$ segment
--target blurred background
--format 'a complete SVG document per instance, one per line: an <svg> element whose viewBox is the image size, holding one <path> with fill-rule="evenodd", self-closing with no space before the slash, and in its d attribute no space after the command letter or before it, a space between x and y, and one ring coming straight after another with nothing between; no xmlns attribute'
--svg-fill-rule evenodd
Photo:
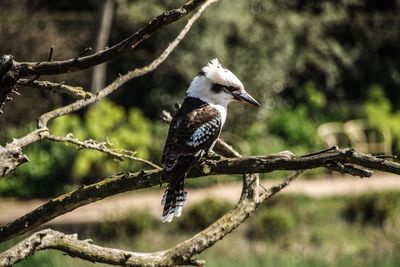
<svg viewBox="0 0 400 267"><path fill-rule="evenodd" d="M159 163L168 127L160 118L161 110L174 111L174 103L180 103L191 80L209 60L216 57L242 80L247 89L263 106L258 110L232 103L222 137L245 155L267 154L287 150L301 154L334 145L355 147L360 152L396 154L400 151L400 2L396 0L343 0L337 1L271 0L231 1L223 0L211 6L194 26L181 44L155 72L131 81L104 101L79 112L54 120L49 127L57 136L72 133L80 139L108 140L116 148L132 149L140 157ZM379 181L390 181L389 190L375 191L383 183L377 183L360 192L345 185L324 196L306 193L301 189L278 197L262 208L257 216L201 256L212 266L399 266L400 232L399 193L393 189L400 187L395 178L378 174ZM84 0L80 1L20 0L0 0L0 54L12 54L17 61L47 61L50 46L54 46L53 61L75 57L88 47L100 49L115 44L138 29L155 16L186 1L126 0ZM207 187L240 189L240 177L221 176L190 181L189 185L199 196L176 223L162 226L157 219L159 211L143 210L151 201L158 205L161 192L159 188L124 194L118 203L133 203L125 212L105 212L94 219L60 219L51 226L66 232L78 232L82 238L92 238L99 244L137 251L151 251L167 248L205 227L229 209L239 194L220 199L207 198ZM75 149L61 144L42 141L25 148L30 162L19 168L16 173L0 181L1 223L5 223L40 205L41 201L71 190L82 184L90 184L116 172L127 170L136 171L146 167L134 161L117 161L99 152ZM61 75L40 78L84 87L87 91L95 91L114 80L119 74L148 63L157 56L178 33L184 24L184 19L163 29L134 50L112 60L94 78L93 69ZM0 145L34 130L39 114L73 101L72 97L29 88L20 88L21 95L6 105L5 112L0 118ZM17 266L91 266L91 264L52 252L41 252ZM324 180L328 189L335 179L356 179L326 173L323 169L306 172L308 181ZM262 174L264 181L282 177L285 173ZM0 245L1 251L21 239L17 238ZM20 207L19 214L10 214L10 207ZM309 184L316 193L320 190L319 183ZM356 187L367 181L357 181Z"/></svg>

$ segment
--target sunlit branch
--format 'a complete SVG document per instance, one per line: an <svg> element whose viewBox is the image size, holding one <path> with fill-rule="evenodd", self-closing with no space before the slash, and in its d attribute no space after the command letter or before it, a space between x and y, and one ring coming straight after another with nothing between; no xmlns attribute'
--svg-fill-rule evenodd
<svg viewBox="0 0 400 267"><path fill-rule="evenodd" d="M204 266L204 261L193 259L193 257L210 247L237 228L242 222L255 213L259 205L276 194L284 188L302 172L296 172L282 182L266 191L257 198L258 201L241 198L237 206L207 228L189 239L178 244L170 249L163 251L147 253L130 252L112 248L107 248L92 244L91 240L78 240L77 235L68 235L52 230L45 230L38 232L27 238L8 250L0 254L0 264L3 266L9 266L14 264L33 254L34 252L47 249L54 249L62 251L68 255L93 262L105 263L114 265L127 266L170 266L185 265Z"/></svg>
<svg viewBox="0 0 400 267"><path fill-rule="evenodd" d="M328 151L319 154L304 157L295 155L287 151L280 153L263 156L235 158L222 158L218 160L206 160L196 166L189 172L188 177L191 178L213 175L253 173L266 173L278 170L304 170L321 167L329 167L332 161L336 161L342 164L349 164L366 168L370 170L376 170L396 174L400 174L400 164L395 162L377 158L370 155L355 152L349 149L344 149L340 150ZM132 190L142 189L154 186L167 181L160 181L160 170L152 170L133 173L129 172L117 173L97 183L90 185L81 187L71 192L51 200L40 207L8 224L0 228L0 241L3 241L26 232L61 215L77 208L110 196ZM370 176L372 172L370 171L366 177ZM342 171L346 172L347 168Z"/></svg>
<svg viewBox="0 0 400 267"><path fill-rule="evenodd" d="M136 152L125 149L115 149L109 148L110 143L104 142L99 142L95 140L91 139L82 141L76 138L71 134L64 136L57 136L49 134L50 135L46 135L46 139L53 141L66 143L70 143L76 145L80 149L84 148L86 149L90 149L105 153L114 157L122 161L124 158L129 159L143 163L153 168L158 169L162 168L156 164L144 159L135 156Z"/></svg>
<svg viewBox="0 0 400 267"><path fill-rule="evenodd" d="M46 90L58 93L64 93L78 99L85 99L90 97L93 95L89 92L85 91L82 87L66 85L65 83L56 83L48 81L31 81L27 79L21 79L17 81L17 86L30 87L39 89Z"/></svg>

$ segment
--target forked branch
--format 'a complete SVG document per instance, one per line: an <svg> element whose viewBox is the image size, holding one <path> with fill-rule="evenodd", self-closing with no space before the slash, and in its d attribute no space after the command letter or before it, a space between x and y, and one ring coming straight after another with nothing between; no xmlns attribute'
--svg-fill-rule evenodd
<svg viewBox="0 0 400 267"><path fill-rule="evenodd" d="M303 170L321 167L329 167L332 161L359 166L372 170L376 170L396 174L400 174L400 164L395 162L382 159L369 155L355 152L349 149L326 151L319 154L304 157L295 155L289 152L253 157L231 158L222 158L218 160L205 160L194 168L188 175L189 178L193 178L212 175L256 173L266 173L278 170ZM151 170L133 173L129 172L119 173L113 175L97 183L90 185L81 187L71 192L51 200L42 206L6 225L0 228L0 242L24 233L35 228L40 225L77 208L113 195L132 190L136 190L151 187L167 181L160 181L160 170ZM373 172L368 172L367 178ZM346 172L347 168L342 171Z"/></svg>
<svg viewBox="0 0 400 267"><path fill-rule="evenodd" d="M170 54L178 45L190 30L194 23L201 15L206 8L211 4L218 0L208 0L206 1L189 1L188 3L200 2L204 3L188 21L184 27L175 39L168 46L162 53L162 54L145 67L135 69L118 78L109 85L97 93L92 95L88 98L78 100L70 104L43 114L38 120L38 128L34 131L18 139L14 139L11 143L6 145L4 150L0 152L0 158L5 155L6 152L13 149L20 149L30 144L46 138L50 135L49 129L47 127L48 122L53 119L73 112L79 110L103 99L126 83L132 79L145 75L155 70L162 63L163 63ZM4 170L6 169L8 173L12 172L19 165L7 165L3 166L0 162L0 178L3 177L1 173L6 173Z"/></svg>
<svg viewBox="0 0 400 267"><path fill-rule="evenodd" d="M106 142L100 142L90 139L82 141L76 138L71 134L66 135L68 136L57 136L49 134L50 135L45 135L47 139L52 141L64 143L69 143L77 146L78 149L90 149L105 153L119 160L129 159L140 162L149 166L156 169L161 169L161 167L154 163L150 161L135 156L135 152L125 149L117 149L109 148L110 144Z"/></svg>
<svg viewBox="0 0 400 267"><path fill-rule="evenodd" d="M19 72L19 77L24 77L32 75L51 75L76 71L89 68L107 61L126 52L135 48L140 43L148 38L163 27L172 23L184 17L206 2L206 0L189 0L181 7L167 11L152 19L149 23L127 38L115 45L111 47L90 55L81 57L77 57L65 60L59 61L33 62L13 62L13 70Z"/></svg>
<svg viewBox="0 0 400 267"><path fill-rule="evenodd" d="M10 266L40 250L49 249L61 250L68 255L90 261L122 266L166 266L189 265L202 266L204 261L194 260L193 257L210 247L238 227L242 222L255 213L259 205L276 194L284 188L302 172L296 172L276 186L272 187L258 197L256 202L242 197L236 207L215 222L207 228L189 239L168 250L150 253L145 253L129 252L117 249L101 247L93 244L87 240L82 241L77 239L77 235L68 235L52 230L45 230L34 234L8 250L0 254L0 266Z"/></svg>

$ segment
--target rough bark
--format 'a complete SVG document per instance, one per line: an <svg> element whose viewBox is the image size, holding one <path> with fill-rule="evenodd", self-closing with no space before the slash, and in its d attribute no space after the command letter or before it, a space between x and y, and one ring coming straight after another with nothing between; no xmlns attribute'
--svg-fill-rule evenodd
<svg viewBox="0 0 400 267"><path fill-rule="evenodd" d="M374 173L370 170L375 170L397 174L400 174L400 164L398 163L375 157L367 154L357 153L350 149L338 150L335 149L314 154L307 156L297 156L289 152L286 152L264 156L236 158L221 158L217 160L205 160L191 171L187 177L194 178L211 175L258 173L265 173L280 170L303 170L321 167L329 167L332 161L336 161L342 164L350 164L357 169L360 166L368 169L368 172L362 173L365 177L369 177ZM4 241L33 229L40 225L77 208L113 195L132 190L142 189L158 185L164 181L160 181L160 170L151 170L133 173L127 172L115 174L97 183L90 185L81 187L71 192L51 200L45 204L29 213L0 228L0 242ZM255 186L257 181L254 177L246 177L245 184ZM245 185L245 194L249 193L249 198L258 194L248 190ZM353 174L352 172L345 168L341 172Z"/></svg>
<svg viewBox="0 0 400 267"><path fill-rule="evenodd" d="M21 62L13 61L13 71L18 71L20 77L25 77L33 75L52 75L76 71L86 69L110 60L111 59L135 48L140 43L148 38L163 27L172 23L184 17L206 2L206 0L189 0L181 7L167 11L151 20L149 23L127 38L115 45L111 47L90 55L81 57L77 57L61 61L41 62Z"/></svg>
<svg viewBox="0 0 400 267"><path fill-rule="evenodd" d="M18 71L14 71L12 70L13 62L13 57L10 55L3 55L0 59L0 116L3 112L3 108L6 102L10 101L12 100L11 95L14 90L15 86L16 83L19 78L19 73Z"/></svg>
<svg viewBox="0 0 400 267"><path fill-rule="evenodd" d="M81 241L77 239L77 235L68 235L52 230L45 230L34 234L8 250L0 254L0 264L3 266L10 266L22 260L37 251L47 249L55 249L60 250L71 256L94 262L106 263L114 265L138 267L141 266L146 267L188 265L203 266L205 261L195 260L193 257L210 247L230 233L249 217L256 212L259 205L276 194L284 188L301 173L296 172L282 182L259 195L258 194L256 199L243 197L234 208L208 227L191 238L167 250L158 252L146 253L130 252L111 248L107 248L91 244L91 240L85 240ZM243 184L245 189L246 183Z"/></svg>
<svg viewBox="0 0 400 267"><path fill-rule="evenodd" d="M12 172L14 170L20 165L24 163L29 161L27 156L23 154L22 153L21 149L18 148L6 149L4 147L0 146L0 178L5 176Z"/></svg>
<svg viewBox="0 0 400 267"><path fill-rule="evenodd" d="M91 97L93 95L89 92L85 91L82 87L66 85L65 83L57 83L46 81L31 81L27 79L21 79L17 81L17 86L22 87L28 87L46 90L58 93L64 93L69 95L77 99L86 99Z"/></svg>
<svg viewBox="0 0 400 267"><path fill-rule="evenodd" d="M170 43L160 56L154 60L148 65L144 67L135 69L122 76L119 77L106 87L96 94L93 94L89 97L84 99L80 99L70 104L46 113L39 117L38 122L38 129L20 138L14 140L4 148L7 150L16 149L20 149L30 144L46 138L50 135L47 125L48 122L53 119L76 111L101 100L119 88L124 84L132 79L145 75L155 70L160 64L164 62L169 55L173 51L186 35L193 25L193 24L201 15L204 10L211 4L218 0L207 0L188 21L185 26L174 40L174 41ZM8 153L5 151L0 151L0 158L6 158ZM18 166L12 165L7 165L9 172L13 171ZM188 5L197 1L190 1L184 6ZM0 177L3 177L2 173L0 173Z"/></svg>

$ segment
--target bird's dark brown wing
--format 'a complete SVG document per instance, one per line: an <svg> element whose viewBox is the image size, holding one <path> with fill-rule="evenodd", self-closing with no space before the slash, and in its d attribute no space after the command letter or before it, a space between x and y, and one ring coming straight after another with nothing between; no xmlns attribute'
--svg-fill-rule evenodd
<svg viewBox="0 0 400 267"><path fill-rule="evenodd" d="M221 130L221 118L217 110L213 107L209 105L202 105L186 113L182 112L178 112L171 122L162 158L162 165L167 178L187 172L189 168L201 158L211 147L218 137Z"/></svg>
<svg viewBox="0 0 400 267"><path fill-rule="evenodd" d="M169 181L169 185L163 198L164 210L162 218L167 221L172 219L174 216L179 216L186 197L184 189L184 182L187 173L194 164L197 163L212 146L220 134L222 123L219 113L215 108L202 102L198 106L188 103L186 100L171 122L162 158L163 171L162 176ZM188 104L191 104L189 109Z"/></svg>

